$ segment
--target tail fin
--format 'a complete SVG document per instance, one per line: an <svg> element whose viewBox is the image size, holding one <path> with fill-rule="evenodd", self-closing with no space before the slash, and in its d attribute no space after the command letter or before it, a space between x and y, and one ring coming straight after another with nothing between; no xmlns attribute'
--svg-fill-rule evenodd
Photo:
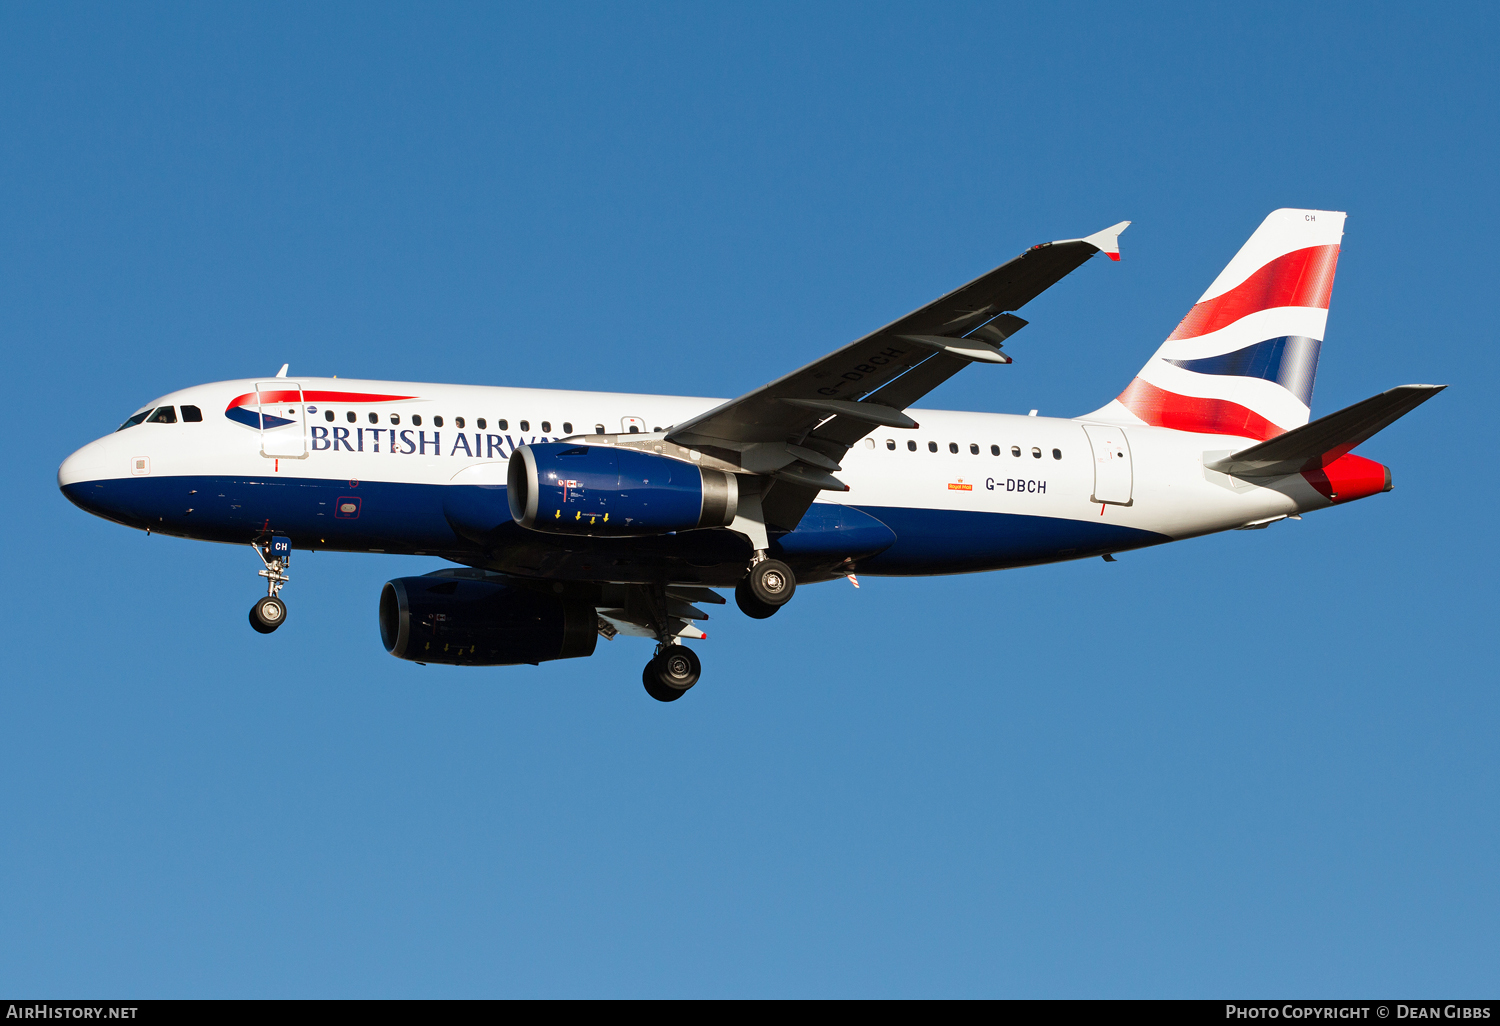
<svg viewBox="0 0 1500 1026"><path fill-rule="evenodd" d="M1146 424L1196 432L1266 439L1308 423L1315 375L1326 323L1345 213L1281 208L1268 216L1121 395L1105 407L1081 419Z"/></svg>

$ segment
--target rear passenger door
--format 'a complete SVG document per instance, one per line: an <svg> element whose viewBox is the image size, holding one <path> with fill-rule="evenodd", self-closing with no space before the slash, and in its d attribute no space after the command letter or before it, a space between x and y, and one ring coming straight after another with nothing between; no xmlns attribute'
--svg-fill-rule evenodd
<svg viewBox="0 0 1500 1026"><path fill-rule="evenodd" d="M1094 490L1091 501L1102 504L1108 503L1130 506L1133 502L1133 468L1130 447L1123 427L1090 424L1083 427L1091 446L1094 465Z"/></svg>
<svg viewBox="0 0 1500 1026"><path fill-rule="evenodd" d="M305 458L308 454L303 394L299 383L280 379L270 382L258 382L256 386L261 430L261 455L268 458Z"/></svg>

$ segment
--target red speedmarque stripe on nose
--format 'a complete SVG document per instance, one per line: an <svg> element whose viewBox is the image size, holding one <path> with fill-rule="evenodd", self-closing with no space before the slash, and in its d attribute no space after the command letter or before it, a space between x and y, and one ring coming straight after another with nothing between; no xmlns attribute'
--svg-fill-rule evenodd
<svg viewBox="0 0 1500 1026"><path fill-rule="evenodd" d="M1147 424L1191 432L1223 434L1265 440L1284 433L1284 429L1245 407L1227 400L1185 396L1161 389L1137 378L1118 396L1118 401Z"/></svg>
<svg viewBox="0 0 1500 1026"><path fill-rule="evenodd" d="M1169 337L1168 341L1201 336L1228 326L1248 314L1279 307L1297 307L1328 308L1339 251L1338 245L1331 244L1294 251L1272 260L1230 291L1195 305Z"/></svg>
<svg viewBox="0 0 1500 1026"><path fill-rule="evenodd" d="M396 401L417 398L414 396L373 394L331 391L309 391L300 392L301 400L308 402L326 402L363 403ZM299 392L294 389L260 392L260 402L274 404L294 403L299 401ZM257 393L251 392L237 397L228 404L227 409L256 401Z"/></svg>

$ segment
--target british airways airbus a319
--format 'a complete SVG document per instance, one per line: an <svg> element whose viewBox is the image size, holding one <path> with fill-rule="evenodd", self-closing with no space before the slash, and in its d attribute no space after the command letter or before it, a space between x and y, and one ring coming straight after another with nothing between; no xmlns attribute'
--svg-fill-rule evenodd
<svg viewBox="0 0 1500 1026"><path fill-rule="evenodd" d="M1086 238L1038 245L976 280L813 363L733 400L286 376L196 385L158 398L61 464L58 486L81 509L135 529L253 547L269 590L250 610L251 626L268 635L287 620L283 589L294 549L438 555L458 566L386 583L379 599L379 631L390 654L420 663L515 665L592 655L600 636L639 635L657 643L642 679L652 698L673 702L699 681L700 661L683 640L703 638L701 605L725 603L714 588L731 588L746 615L767 619L790 601L797 586L859 575L912 576L985 571L1102 556L1219 531L1256 528L1391 489L1389 469L1349 451L1445 387L1405 384L1310 423L1310 406L1345 214L1285 208L1269 215L1123 392L1097 411L1069 419L911 409L929 391L971 364L1010 364L1002 345L1026 323L1015 312L1099 252L1117 260L1122 223Z"/></svg>

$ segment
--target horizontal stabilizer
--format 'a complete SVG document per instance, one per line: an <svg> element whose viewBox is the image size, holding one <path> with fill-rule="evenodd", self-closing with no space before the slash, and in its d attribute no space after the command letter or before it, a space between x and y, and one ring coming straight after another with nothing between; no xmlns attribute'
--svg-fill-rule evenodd
<svg viewBox="0 0 1500 1026"><path fill-rule="evenodd" d="M1320 468L1328 465L1447 387L1443 385L1411 384L1397 387L1221 459L1205 465L1207 469L1241 477L1282 476Z"/></svg>

